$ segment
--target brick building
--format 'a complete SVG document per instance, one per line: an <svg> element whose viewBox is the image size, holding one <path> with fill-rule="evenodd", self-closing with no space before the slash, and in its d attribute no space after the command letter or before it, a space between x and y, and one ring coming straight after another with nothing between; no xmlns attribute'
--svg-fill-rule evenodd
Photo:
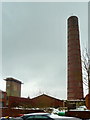
<svg viewBox="0 0 90 120"><path fill-rule="evenodd" d="M0 91L0 107L5 107L6 105L6 92L5 92L1 90Z"/></svg>
<svg viewBox="0 0 90 120"><path fill-rule="evenodd" d="M9 96L8 101L8 107L11 107L9 108L14 107L31 108L42 108L55 107L55 108L59 107L63 107L63 100L60 100L45 94L42 94L42 95L32 98L33 99L27 98L17 97L13 96Z"/></svg>
<svg viewBox="0 0 90 120"><path fill-rule="evenodd" d="M58 99L45 94L42 94L42 95L35 97L32 99L31 99L33 106L34 107L38 108L42 108L55 107L53 108L63 107L63 100Z"/></svg>
<svg viewBox="0 0 90 120"><path fill-rule="evenodd" d="M27 108L32 107L31 104L32 106L31 102L31 99L27 98L20 97L10 96L8 98L8 106L9 108L18 107Z"/></svg>

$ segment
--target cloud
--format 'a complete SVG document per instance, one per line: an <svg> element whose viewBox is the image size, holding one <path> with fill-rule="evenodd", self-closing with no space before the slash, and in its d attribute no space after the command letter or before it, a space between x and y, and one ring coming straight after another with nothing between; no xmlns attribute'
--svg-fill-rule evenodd
<svg viewBox="0 0 90 120"><path fill-rule="evenodd" d="M24 83L22 86L22 95L25 96L33 96L37 94L41 91L48 92L53 95L55 95L60 98L66 98L66 92L67 86L66 88L67 80L67 62L66 64L67 58L67 26L67 17L71 15L71 13L75 13L77 15L81 18L81 25L82 33L84 38L87 38L87 32L84 31L84 35L82 31L86 29L86 23L87 19L88 18L83 15L84 12L87 17L87 5L86 3L35 3L29 2L31 3L24 2L26 3L15 2L17 3L3 3L3 7L2 16L3 20L2 23L3 27L2 28L2 70L3 78L8 77L13 77L20 80ZM86 41L83 39L82 37L82 41Z"/></svg>

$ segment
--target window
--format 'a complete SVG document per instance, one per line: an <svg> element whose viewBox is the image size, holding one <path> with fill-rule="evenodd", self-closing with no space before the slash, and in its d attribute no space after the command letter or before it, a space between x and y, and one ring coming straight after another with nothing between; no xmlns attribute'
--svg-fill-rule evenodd
<svg viewBox="0 0 90 120"><path fill-rule="evenodd" d="M30 116L25 120L53 120L47 116L43 115L35 115L33 116L34 115Z"/></svg>
<svg viewBox="0 0 90 120"><path fill-rule="evenodd" d="M40 118L47 119L48 119L48 117L43 115L35 115L35 118L39 118L42 119Z"/></svg>
<svg viewBox="0 0 90 120"><path fill-rule="evenodd" d="M2 102L0 102L0 107L2 107Z"/></svg>
<svg viewBox="0 0 90 120"><path fill-rule="evenodd" d="M2 97L2 93L0 93L0 100Z"/></svg>
<svg viewBox="0 0 90 120"><path fill-rule="evenodd" d="M34 120L34 116L30 116L25 119L27 120Z"/></svg>

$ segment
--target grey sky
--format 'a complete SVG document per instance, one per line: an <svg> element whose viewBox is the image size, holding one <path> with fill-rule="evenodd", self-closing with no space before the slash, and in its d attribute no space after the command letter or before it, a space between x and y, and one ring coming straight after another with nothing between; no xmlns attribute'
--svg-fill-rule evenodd
<svg viewBox="0 0 90 120"><path fill-rule="evenodd" d="M41 93L46 93L55 97L62 99L66 99L67 83L66 85L67 79L67 18L72 15L75 15L79 17L80 33L81 43L81 47L83 47L86 43L87 45L88 31L88 3L82 2L78 3L78 2L74 3L66 2L60 3L62 2L56 3L50 2L44 3L25 3L19 2L21 3L11 3L7 2L9 3L3 3L2 6L2 77L4 78L9 77L13 77L20 80L24 83L22 86L22 96L28 97L27 96L33 97ZM2 84L5 84L4 80Z"/></svg>
<svg viewBox="0 0 90 120"><path fill-rule="evenodd" d="M90 7L90 1L88 4L88 33L90 30L90 13L89 15ZM89 56L90 54L90 34L88 34L88 46Z"/></svg>

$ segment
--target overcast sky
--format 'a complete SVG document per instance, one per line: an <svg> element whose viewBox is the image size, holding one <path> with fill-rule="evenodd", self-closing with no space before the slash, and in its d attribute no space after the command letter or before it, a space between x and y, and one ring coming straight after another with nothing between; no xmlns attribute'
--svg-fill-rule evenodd
<svg viewBox="0 0 90 120"><path fill-rule="evenodd" d="M23 82L22 89L22 96L25 97L33 97L43 93L62 99L67 99L67 19L69 16L76 15L79 19L80 40L81 44L81 50L82 48L87 46L88 36L88 3L78 2L60 2L56 3L51 2L41 3L24 2L13 3L9 2L7 3L3 3L2 6L2 79L9 77L12 77L17 79ZM1 82L4 86L0 86L0 89L5 90L5 81L1 80Z"/></svg>

